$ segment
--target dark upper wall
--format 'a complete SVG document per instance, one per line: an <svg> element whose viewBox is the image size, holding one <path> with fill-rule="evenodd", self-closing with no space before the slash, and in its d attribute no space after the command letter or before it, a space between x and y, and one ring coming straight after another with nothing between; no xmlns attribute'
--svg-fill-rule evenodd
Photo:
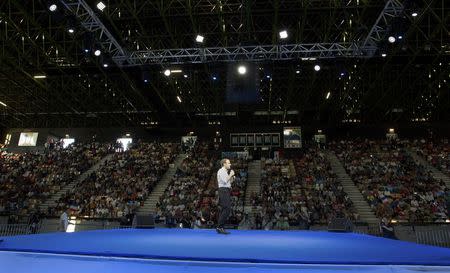
<svg viewBox="0 0 450 273"><path fill-rule="evenodd" d="M231 123L227 124L215 125L199 127L171 128L156 128L150 129L129 127L131 128L16 128L4 129L1 135L1 142L3 143L6 133L12 133L11 143L9 147L13 148L17 146L19 138L21 132L39 132L37 145L42 147L49 137L63 138L67 134L79 141L90 141L95 134L97 140L102 142L113 141L118 138L124 136L128 132L134 140L140 139L150 141L171 141L176 142L180 141L180 137L186 135L191 131L201 139L213 139L216 135L216 131L219 131L223 142L223 147L229 147L229 133L258 133L279 132L282 138L283 125L276 124L272 125L254 127L250 126L236 126ZM383 139L389 128L395 128L396 132L400 138L426 138L432 136L437 137L441 136L450 137L450 128L449 124L439 124L431 126L426 124L395 126L387 124L380 126L371 126L356 124L344 124L338 127L331 127L301 126L304 140L311 140L318 129L322 129L328 140L346 138L356 138L354 137ZM285 127L295 126L289 124Z"/></svg>

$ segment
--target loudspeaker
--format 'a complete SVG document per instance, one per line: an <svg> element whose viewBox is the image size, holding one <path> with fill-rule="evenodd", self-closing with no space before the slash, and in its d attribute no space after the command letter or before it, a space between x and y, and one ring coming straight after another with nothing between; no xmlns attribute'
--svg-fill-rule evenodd
<svg viewBox="0 0 450 273"><path fill-rule="evenodd" d="M349 220L345 218L333 218L329 223L328 227L328 231L333 232L352 232L353 230L353 223Z"/></svg>
<svg viewBox="0 0 450 273"><path fill-rule="evenodd" d="M143 229L148 229L155 228L155 223L153 214L136 214L133 219L132 227L134 228Z"/></svg>

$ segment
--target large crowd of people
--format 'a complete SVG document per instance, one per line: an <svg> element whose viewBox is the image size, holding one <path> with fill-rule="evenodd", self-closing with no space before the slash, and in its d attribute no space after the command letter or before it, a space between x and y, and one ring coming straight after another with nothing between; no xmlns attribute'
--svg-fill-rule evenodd
<svg viewBox="0 0 450 273"><path fill-rule="evenodd" d="M186 158L182 162L158 203L157 206L157 217L165 220L167 225L172 226L181 224L185 226L189 226L195 220L197 215L196 211L199 206L203 192L211 179L214 169L214 160L208 156L208 145L205 143L197 143L188 153ZM209 215L204 217L209 221Z"/></svg>
<svg viewBox="0 0 450 273"><path fill-rule="evenodd" d="M202 142L197 144L188 154L186 159L182 163L157 205L157 214L160 219L164 219L169 226L179 226L196 228L205 227L212 227L216 225L218 216L217 201L217 186L216 173L219 166L218 161L220 158L209 152L210 145L206 142ZM236 173L236 178L232 185L231 195L232 203L232 210L229 222L232 225L237 225L242 218L243 208L243 202L245 194L248 171L248 164L246 160L242 159L233 159L232 167Z"/></svg>
<svg viewBox="0 0 450 273"><path fill-rule="evenodd" d="M422 139L420 140L415 140L411 142L411 146L417 154L425 158L429 164L435 167L439 170L448 175L450 175L450 144L448 139L444 139L435 141Z"/></svg>
<svg viewBox="0 0 450 273"><path fill-rule="evenodd" d="M347 171L369 204L375 212L377 217L409 222L445 222L448 218L448 201L449 191L443 181L437 181L425 167L414 161L412 157L402 148L404 144L391 141L353 140L333 142L331 145Z"/></svg>
<svg viewBox="0 0 450 273"><path fill-rule="evenodd" d="M65 149L59 142L53 143L53 145L47 145L45 150L40 152L31 152L19 154L3 151L0 155L0 212L21 215L27 215L37 210L40 204L51 195L57 192L65 185L71 182L96 163L109 152L111 152L109 145L96 142L71 144Z"/></svg>
<svg viewBox="0 0 450 273"><path fill-rule="evenodd" d="M115 153L111 159L107 161L81 183L61 197L56 206L47 213L54 215L58 215L68 207L72 210L75 215L103 218L120 218L132 213L135 209L139 207L168 168L170 163L176 158L178 146L172 143L150 143L140 142L126 151Z"/></svg>
<svg viewBox="0 0 450 273"><path fill-rule="evenodd" d="M43 151L18 154L9 152L5 149L0 150L0 213L19 215L34 215L41 204L51 195L56 193L111 152L111 157L83 181L67 192L44 214L58 216L69 208L75 215L99 218L122 218L135 212L143 203L180 151L179 145L173 143L139 142L132 144L130 150L125 150L114 144L94 142L74 143L65 148L61 142L47 143ZM315 224L327 224L334 218L344 217L353 221L359 221L357 210L339 182L322 150L313 147L305 148L294 156L262 160L261 193L247 193L248 159L231 158L232 168L236 174L231 191L232 209L228 224L250 229L277 229L306 228ZM354 139L330 142L329 146L336 154L351 178L379 219L393 219L406 222L443 222L448 220L450 204L450 192L444 182L435 180L428 169L414 160L404 147L409 147L446 175L450 174L450 146L446 140L437 142L421 140L399 142ZM188 152L157 204L157 218L165 221L168 226L179 226L195 228L214 227L218 219L218 189L216 176L221 156L208 142L197 142ZM246 193L251 195L250 204L244 204Z"/></svg>
<svg viewBox="0 0 450 273"><path fill-rule="evenodd" d="M332 172L330 164L325 157L324 153L314 147L305 150L302 156L290 159L265 160L263 169L261 185L261 194L253 194L252 201L253 211L244 225L250 224L251 228L272 229L286 230L293 226L305 229L314 224L326 224L334 218L339 217L346 217L352 220L357 220L358 216L352 202L345 193L342 186L337 180L336 175Z"/></svg>

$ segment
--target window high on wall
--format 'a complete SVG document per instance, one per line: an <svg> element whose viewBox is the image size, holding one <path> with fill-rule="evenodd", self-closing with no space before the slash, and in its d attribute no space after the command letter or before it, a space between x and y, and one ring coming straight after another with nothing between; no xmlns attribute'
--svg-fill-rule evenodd
<svg viewBox="0 0 450 273"><path fill-rule="evenodd" d="M73 138L65 138L61 139L61 140L63 144L63 147L64 149L68 147L69 145L74 143L75 141L75 139Z"/></svg>
<svg viewBox="0 0 450 273"><path fill-rule="evenodd" d="M117 142L121 144L123 151L125 151L129 149L130 147L131 142L132 144L132 138L119 138L118 137Z"/></svg>
<svg viewBox="0 0 450 273"><path fill-rule="evenodd" d="M38 137L38 133L36 132L21 132L20 135L19 139L18 146L36 146L37 139Z"/></svg>
<svg viewBox="0 0 450 273"><path fill-rule="evenodd" d="M6 134L5 140L4 143L5 145L9 145L11 140L11 134Z"/></svg>

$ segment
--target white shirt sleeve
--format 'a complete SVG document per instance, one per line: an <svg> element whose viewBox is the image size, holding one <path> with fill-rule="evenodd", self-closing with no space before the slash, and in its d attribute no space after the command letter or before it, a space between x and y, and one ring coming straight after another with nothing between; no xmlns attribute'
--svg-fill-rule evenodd
<svg viewBox="0 0 450 273"><path fill-rule="evenodd" d="M221 168L217 173L218 188L219 187L231 187L231 184L229 180L228 179L228 175L227 171L223 168Z"/></svg>

